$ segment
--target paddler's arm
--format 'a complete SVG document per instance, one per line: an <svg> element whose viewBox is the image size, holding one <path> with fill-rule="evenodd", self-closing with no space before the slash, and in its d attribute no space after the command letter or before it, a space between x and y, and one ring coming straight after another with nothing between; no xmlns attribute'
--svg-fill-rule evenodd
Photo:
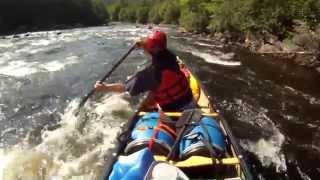
<svg viewBox="0 0 320 180"><path fill-rule="evenodd" d="M117 92L119 93L128 92L130 95L135 96L139 94L150 90L153 89L158 86L159 82L155 79L154 71L153 67L148 67L138 72L124 83L125 84L119 83L112 83L114 84L103 83L99 81L97 81L95 85L95 89L98 91L105 92Z"/></svg>
<svg viewBox="0 0 320 180"><path fill-rule="evenodd" d="M103 83L99 81L97 81L95 85L95 89L98 91L103 92L115 92L122 93L126 91L125 85L121 83L110 83L112 84Z"/></svg>

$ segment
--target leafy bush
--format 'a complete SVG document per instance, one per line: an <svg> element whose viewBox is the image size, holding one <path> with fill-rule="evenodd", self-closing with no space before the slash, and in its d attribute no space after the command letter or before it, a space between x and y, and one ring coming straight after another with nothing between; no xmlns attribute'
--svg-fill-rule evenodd
<svg viewBox="0 0 320 180"><path fill-rule="evenodd" d="M305 0L304 4L303 5L302 12L303 10L303 20L305 20L312 29L315 29L320 23L320 1L318 0Z"/></svg>
<svg viewBox="0 0 320 180"><path fill-rule="evenodd" d="M119 13L119 20L122 21L135 22L136 20L136 13L135 9L131 8L127 7L129 8L122 8Z"/></svg>
<svg viewBox="0 0 320 180"><path fill-rule="evenodd" d="M168 23L174 24L178 24L180 15L180 8L178 4L174 1L165 1L162 5L160 9L160 15L162 18L164 23L170 24Z"/></svg>
<svg viewBox="0 0 320 180"><path fill-rule="evenodd" d="M92 0L92 9L96 17L97 17L103 22L108 22L109 18L109 16L107 11L105 7L103 2L100 0Z"/></svg>
<svg viewBox="0 0 320 180"><path fill-rule="evenodd" d="M113 21L119 21L119 16L121 8L121 5L118 3L114 4L109 6L107 6L107 10L110 16L110 19Z"/></svg>
<svg viewBox="0 0 320 180"><path fill-rule="evenodd" d="M245 33L249 32L262 34L267 33L271 33L276 35L281 38L287 38L293 28L294 20L302 20L307 23L310 28L314 29L320 22L320 0L135 0L134 2L129 0L122 0L114 2L119 6L114 6L110 12L111 19L114 20L119 17L121 21L139 22L142 23L151 22L156 24L161 23L179 24L190 31L201 32L205 31L214 32L232 31Z"/></svg>
<svg viewBox="0 0 320 180"><path fill-rule="evenodd" d="M99 25L105 23L108 19L108 15L104 3L100 0L51 0L47 1L41 0L30 0L26 1L16 0L0 0L0 15L2 23L0 27L0 33L6 33L21 32L33 30L46 29L57 27L69 27L69 26L82 24L83 25Z"/></svg>
<svg viewBox="0 0 320 180"><path fill-rule="evenodd" d="M180 25L182 25L187 31L198 32L202 32L206 31L206 27L208 26L208 18L206 14L199 12L192 12L184 11L181 16L180 21Z"/></svg>
<svg viewBox="0 0 320 180"><path fill-rule="evenodd" d="M150 10L149 7L140 7L142 8L138 8L136 12L137 22L140 23L144 24L148 22L149 10Z"/></svg>
<svg viewBox="0 0 320 180"><path fill-rule="evenodd" d="M150 11L149 14L149 22L156 24L159 24L162 20L161 15L160 17L160 13L158 9L159 9L159 5L155 6L153 6Z"/></svg>

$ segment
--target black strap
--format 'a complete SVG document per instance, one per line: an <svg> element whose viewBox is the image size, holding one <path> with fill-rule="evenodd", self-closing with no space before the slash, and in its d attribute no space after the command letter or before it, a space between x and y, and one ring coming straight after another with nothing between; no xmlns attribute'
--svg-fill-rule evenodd
<svg viewBox="0 0 320 180"><path fill-rule="evenodd" d="M192 121L199 121L201 118L201 111L197 109L188 109L190 110L185 110L183 111L181 116L176 124L177 132L177 137L169 153L168 154L166 159L167 161L171 159L176 151L178 145L182 137L186 134L186 130L191 129L186 127L190 126L192 123Z"/></svg>
<svg viewBox="0 0 320 180"><path fill-rule="evenodd" d="M210 138L208 129L204 123L201 122L199 123L200 125L204 130L204 137L203 142L204 144L207 148L209 152L210 156L212 160L212 163L214 166L215 162L215 158L218 158L219 160L219 156L218 154L212 146L211 143L211 138Z"/></svg>

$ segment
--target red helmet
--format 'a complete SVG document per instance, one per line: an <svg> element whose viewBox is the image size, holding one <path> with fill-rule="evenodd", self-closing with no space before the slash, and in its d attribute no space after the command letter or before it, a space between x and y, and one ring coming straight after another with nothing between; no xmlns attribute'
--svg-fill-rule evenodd
<svg viewBox="0 0 320 180"><path fill-rule="evenodd" d="M156 54L156 53L161 51L167 48L167 41L166 34L163 32L159 30L157 30L147 36L146 40L144 41L143 48L147 51L152 54Z"/></svg>

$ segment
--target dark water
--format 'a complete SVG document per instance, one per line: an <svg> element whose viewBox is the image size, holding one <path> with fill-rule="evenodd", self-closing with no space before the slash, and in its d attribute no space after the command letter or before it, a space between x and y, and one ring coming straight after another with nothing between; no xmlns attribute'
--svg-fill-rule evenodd
<svg viewBox="0 0 320 180"><path fill-rule="evenodd" d="M320 167L317 163L320 159L320 92L319 75L309 70L295 65L280 59L255 55L237 47L227 47L220 43L196 36L192 37L176 33L174 29L166 26L165 30L171 33L170 48L177 53L200 79L229 123L234 133L245 150L255 176L260 179L320 179ZM31 129L44 127L58 123L71 101L80 97L90 90L95 80L102 76L113 60L125 52L136 37L146 35L149 30L143 27L137 28L131 25L116 25L114 26L38 33L34 33L28 36L23 35L19 38L8 37L0 40L0 128L1 132L0 147L7 148L19 142ZM135 52L118 70L109 81L123 81L147 61L141 52Z"/></svg>
<svg viewBox="0 0 320 180"><path fill-rule="evenodd" d="M320 133L320 91L319 74L280 59L255 55L245 50L235 47L229 49L237 55L232 59L241 61L242 65L237 67L224 67L219 65L206 63L196 58L189 58L190 54L181 53L180 56L184 57L205 85L210 95L214 97L218 106L228 121L234 133L239 139L243 148L248 151L249 162L253 163L252 169L258 178L265 179L320 179L320 171L318 162L320 159L320 141L319 137ZM206 47L202 50L208 50Z"/></svg>

